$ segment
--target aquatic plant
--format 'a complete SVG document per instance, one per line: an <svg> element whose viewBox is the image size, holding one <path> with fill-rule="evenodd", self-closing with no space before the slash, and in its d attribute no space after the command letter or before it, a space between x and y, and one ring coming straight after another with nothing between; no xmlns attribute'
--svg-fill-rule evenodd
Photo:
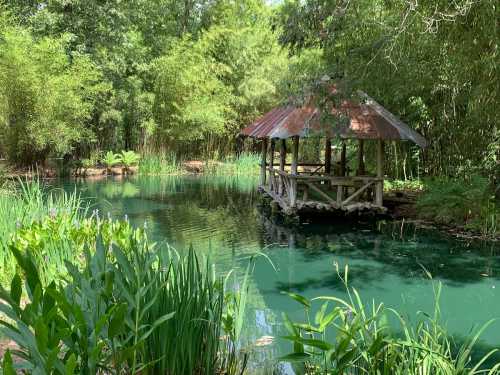
<svg viewBox="0 0 500 375"><path fill-rule="evenodd" d="M34 253L40 250L28 246L24 251L11 247L20 271L12 278L10 291L0 287L0 325L4 326L2 333L16 343L19 349L12 352L19 368L27 373L80 374L110 373L153 374L211 374L218 373L236 374L244 372L244 365L236 364L238 343L232 342L221 348L221 337L224 333L223 319L241 323L244 307L224 311L225 292L223 279L213 273L207 260L203 266L192 249L183 257L170 248L157 249L147 239L144 229L132 229L127 220L115 221L110 219L102 220L95 214L92 220L93 234L98 233L95 243L85 242L81 262L65 262L66 278L45 283ZM13 370L11 353L7 352L3 367L6 374ZM236 338L230 331L227 336Z"/></svg>
<svg viewBox="0 0 500 375"><path fill-rule="evenodd" d="M260 159L259 155L251 153L242 153L237 156L228 156L224 158L220 162L216 161L207 161L204 172L211 175L257 175L260 171L259 167Z"/></svg>
<svg viewBox="0 0 500 375"><path fill-rule="evenodd" d="M139 173L143 175L171 175L184 173L183 172L181 165L175 154L165 150L161 150L156 152L152 151L149 151L142 154L141 159L139 163Z"/></svg>
<svg viewBox="0 0 500 375"><path fill-rule="evenodd" d="M281 359L293 362L302 369L298 371L310 374L409 374L420 375L451 374L500 374L500 363L487 370L481 367L497 350L492 350L475 363L471 363L471 356L481 333L491 322L482 327L478 332L459 348L455 350L440 320L439 300L442 286L438 284L435 290L436 303L433 315L422 314L416 326L411 324L398 312L375 302L367 309L356 289L348 287L348 269L347 266L343 277L339 274L348 294L347 300L331 296L322 296L310 300L298 294L287 293L304 307L306 319L304 323L292 322L285 314L284 321L289 334L285 338L293 343L293 352ZM312 304L316 301L324 302L312 321L310 316ZM388 323L392 319L400 324L400 333L395 333L393 324Z"/></svg>
<svg viewBox="0 0 500 375"><path fill-rule="evenodd" d="M61 259L64 253L66 236L72 222L81 220L87 214L88 204L84 203L78 194L74 192L69 194L61 190L49 190L38 180L27 182L19 181L18 186L0 191L0 245L0 267L2 271L0 283L4 282L12 277L17 263L8 247L14 242L15 246L24 247L23 242L29 242L33 245L37 243L44 243L44 250L48 253L39 255L48 266L50 254L55 255L57 259Z"/></svg>

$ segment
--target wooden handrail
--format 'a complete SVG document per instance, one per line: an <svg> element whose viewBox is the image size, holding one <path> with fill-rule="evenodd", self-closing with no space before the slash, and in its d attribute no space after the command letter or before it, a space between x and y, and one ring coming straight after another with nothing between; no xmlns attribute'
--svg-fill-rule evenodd
<svg viewBox="0 0 500 375"><path fill-rule="evenodd" d="M335 183L350 182L378 182L383 181L383 178L374 177L370 176L340 176L318 175L314 175L300 174L294 175L288 172L280 170L276 168L268 167L267 170L278 174L285 177L292 179L307 181L331 181L334 185Z"/></svg>

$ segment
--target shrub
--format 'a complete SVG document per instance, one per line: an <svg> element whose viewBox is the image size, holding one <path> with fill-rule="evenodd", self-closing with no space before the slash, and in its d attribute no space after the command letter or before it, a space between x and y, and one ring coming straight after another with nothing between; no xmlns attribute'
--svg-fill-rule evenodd
<svg viewBox="0 0 500 375"><path fill-rule="evenodd" d="M71 151L75 143L94 136L85 126L91 115L96 97L106 89L99 83L101 75L89 58L74 53L70 58L66 50L70 40L66 37L56 39L44 37L33 38L27 30L17 27L8 27L0 36L0 104L0 145L11 162L26 165L33 163L44 162L49 155L61 156Z"/></svg>
<svg viewBox="0 0 500 375"><path fill-rule="evenodd" d="M115 166L121 162L121 158L119 154L116 154L111 151L107 151L102 160L103 164L105 165L108 170L110 173L110 169Z"/></svg>
<svg viewBox="0 0 500 375"><path fill-rule="evenodd" d="M123 150L120 155L120 160L126 169L128 169L132 166L137 164L138 163L140 159L140 155L139 155L133 151L127 151Z"/></svg>
<svg viewBox="0 0 500 375"><path fill-rule="evenodd" d="M486 178L478 176L473 176L469 180L435 179L427 181L423 194L419 198L417 202L417 208L419 216L425 219L431 219L439 223L445 224L462 225L469 229L480 231L486 234L494 235L500 228L500 209L494 199L494 194L491 190L491 186Z"/></svg>

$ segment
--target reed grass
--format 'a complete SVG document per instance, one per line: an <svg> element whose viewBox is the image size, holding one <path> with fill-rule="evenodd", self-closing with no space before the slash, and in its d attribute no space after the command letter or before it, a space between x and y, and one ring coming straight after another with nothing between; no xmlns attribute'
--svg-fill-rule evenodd
<svg viewBox="0 0 500 375"><path fill-rule="evenodd" d="M175 154L175 153L164 150L160 150L158 151L151 151L145 152L141 155L141 159L139 163L139 173L143 175L176 175L184 173L182 166L182 164Z"/></svg>
<svg viewBox="0 0 500 375"><path fill-rule="evenodd" d="M473 363L472 356L481 334L491 322L487 323L457 349L448 335L440 319L439 301L441 292L441 283L435 286L435 308L433 314L419 313L417 325L413 324L398 311L373 302L371 306L365 305L357 291L348 285L348 267L342 276L338 274L346 289L349 298L343 299L332 296L321 296L310 300L297 294L289 293L290 297L294 299L304 307L306 319L304 323L293 322L285 315L284 320L290 334L285 338L293 342L293 352L281 359L296 363L306 374L344 374L355 375L359 374L380 375L453 375L466 374L470 375L483 374L496 375L500 374L500 362L487 369L485 363L499 350L495 349ZM323 303L314 318L311 317L311 308L314 301ZM399 328L390 321L399 322Z"/></svg>
<svg viewBox="0 0 500 375"><path fill-rule="evenodd" d="M56 263L63 268L64 257L71 257L69 244L65 243L66 237L65 233L70 229L70 223L80 220L87 215L88 207L76 192L69 194L61 190L49 190L38 180L24 182L20 180L17 186L0 191L0 251L0 266L3 272L0 283L11 277L17 265L8 247L14 241L29 240L40 243L44 241L44 252L39 254L43 262L48 265ZM16 236L20 233L24 233L24 238Z"/></svg>
<svg viewBox="0 0 500 375"><path fill-rule="evenodd" d="M238 156L229 156L224 158L220 161L207 161L206 163L205 172L210 175L221 176L258 175L260 170L259 166L260 158L257 154L244 152Z"/></svg>
<svg viewBox="0 0 500 375"><path fill-rule="evenodd" d="M95 244L87 243L83 267L67 261L67 275L62 282L43 283L39 265L33 260L32 248L22 252L15 248L11 248L21 272L13 278L10 291L0 288L0 309L8 319L0 317L0 323L6 336L17 343L19 350L14 352L20 367L27 373L78 374L112 373L149 374L185 374L189 375L218 374L238 375L244 372L246 364L235 364L239 357L236 352L239 345L221 337L236 338L235 331L242 324L232 325L226 333L227 321L243 322L244 304L235 309L226 309L224 280L214 273L208 260L200 261L192 249L183 257L170 248L157 248L149 242L143 229L133 230L126 221L101 220L93 217L93 222L100 227ZM18 275L24 276L28 303L20 303L22 278ZM8 361L4 361L4 373L13 370L10 351ZM239 302L247 297L239 295Z"/></svg>

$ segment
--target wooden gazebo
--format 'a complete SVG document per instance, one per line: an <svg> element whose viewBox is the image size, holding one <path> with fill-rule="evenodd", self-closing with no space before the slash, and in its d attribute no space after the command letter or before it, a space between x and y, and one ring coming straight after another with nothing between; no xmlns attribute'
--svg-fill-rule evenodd
<svg viewBox="0 0 500 375"><path fill-rule="evenodd" d="M350 212L367 210L381 213L387 211L383 205L384 162L384 141L394 141L409 140L423 148L427 146L427 141L375 101L363 93L359 93L361 98L359 102L344 99L340 105L331 109L330 118L339 119L339 125L328 124L318 107L311 104L300 107L288 106L278 107L272 110L241 131L240 135L261 140L262 148L262 157L259 189L279 205L285 214L295 214L304 211L327 211ZM331 143L334 138L358 140L358 167L355 175L349 177L346 165L346 147L343 141L337 171L332 170L332 150ZM312 136L318 136L325 139L324 164L302 163L298 160L299 140ZM376 141L376 174L370 175L365 174L363 150L365 141ZM287 163L287 151L286 142L288 138L292 138L291 163ZM280 145L279 164L275 165L274 156L277 141Z"/></svg>

